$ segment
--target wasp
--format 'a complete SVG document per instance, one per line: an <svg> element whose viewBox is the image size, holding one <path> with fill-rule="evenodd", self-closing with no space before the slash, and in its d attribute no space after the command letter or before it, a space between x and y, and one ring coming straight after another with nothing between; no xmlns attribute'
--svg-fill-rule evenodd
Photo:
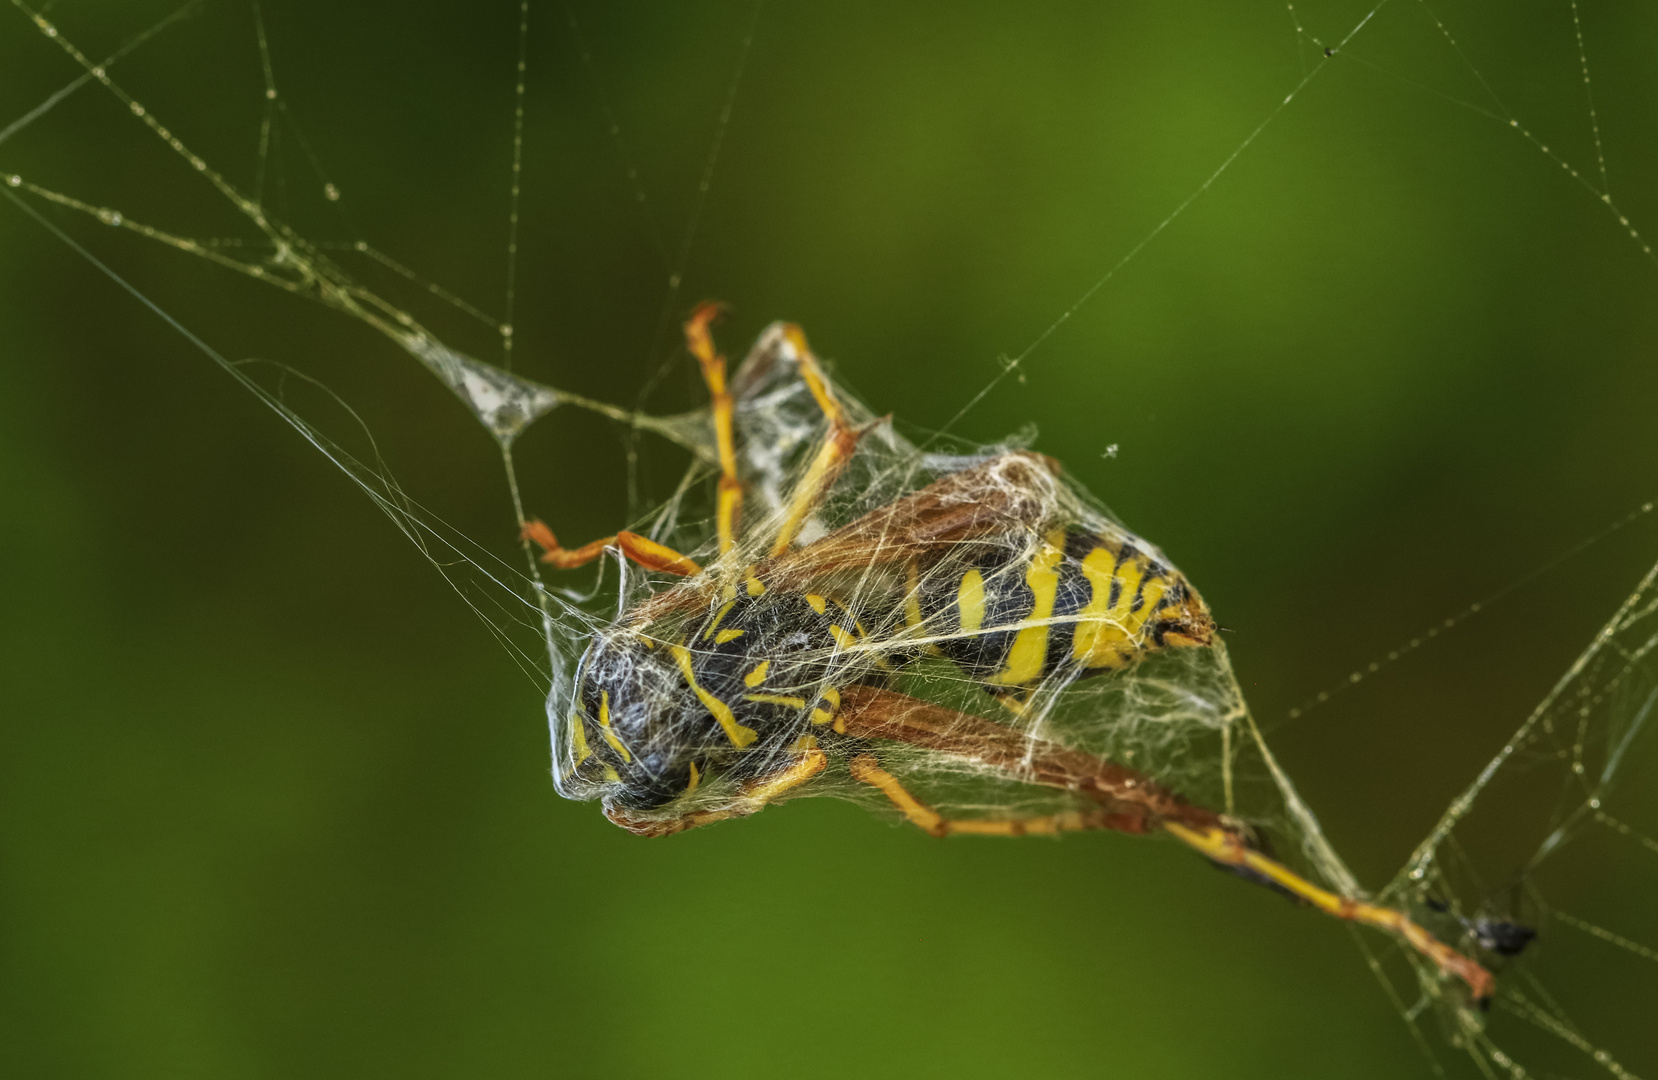
<svg viewBox="0 0 1658 1080"><path fill-rule="evenodd" d="M1157 654L1210 649L1218 628L1201 596L1157 548L1081 504L1051 458L1019 449L921 463L924 483L860 461L863 440L881 437L882 419L856 425L797 325L773 324L731 380L711 332L721 306L705 302L685 322L685 338L709 392L717 479L712 510L717 544L707 564L630 530L567 549L542 521L528 521L521 532L552 568L573 569L610 552L652 574L664 585L632 601L589 641L552 723L556 784L570 798L601 798L609 820L639 835L662 836L747 814L843 780L878 793L907 820L934 836L1055 834L1083 830L1170 834L1221 866L1338 917L1388 930L1487 1002L1494 982L1486 968L1434 937L1405 913L1326 890L1270 857L1244 822L1189 801L1148 773L1040 732L1046 702L1080 679L1110 679ZM738 404L773 393L781 376L809 394L819 420L786 485L740 466ZM984 817L947 815L915 794L903 773L917 761L935 762L1067 796L1059 812ZM750 431L751 459L776 466L793 433ZM758 486L763 512L745 521L745 500Z"/></svg>

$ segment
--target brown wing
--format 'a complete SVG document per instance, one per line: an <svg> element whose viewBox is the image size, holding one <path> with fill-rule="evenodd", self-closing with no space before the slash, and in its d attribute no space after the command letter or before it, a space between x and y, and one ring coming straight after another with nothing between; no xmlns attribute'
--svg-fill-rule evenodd
<svg viewBox="0 0 1658 1080"><path fill-rule="evenodd" d="M790 588L825 573L852 568L896 564L945 546L1011 528L1036 528L1053 515L1058 488L1056 462L1030 451L1016 451L994 457L972 467L942 477L931 484L875 510L812 543L763 562L755 570L770 587Z"/></svg>
<svg viewBox="0 0 1658 1080"><path fill-rule="evenodd" d="M873 511L814 542L757 563L752 570L768 589L799 590L832 572L898 565L942 547L1007 529L1039 527L1053 516L1059 491L1057 463L1043 455L1028 451L1012 451L943 477L926 486ZM696 577L647 599L630 611L630 619L649 621L703 606L721 585L718 567L711 567Z"/></svg>

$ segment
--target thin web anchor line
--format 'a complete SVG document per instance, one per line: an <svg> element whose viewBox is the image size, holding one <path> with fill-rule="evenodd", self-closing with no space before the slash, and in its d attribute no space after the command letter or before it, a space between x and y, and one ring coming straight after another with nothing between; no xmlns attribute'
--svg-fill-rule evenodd
<svg viewBox="0 0 1658 1080"><path fill-rule="evenodd" d="M1578 0L1572 0L1571 7L1573 22L1581 68L1601 180L1601 193L1609 198L1610 192L1605 156L1594 97L1580 15Z"/></svg>
<svg viewBox="0 0 1658 1080"><path fill-rule="evenodd" d="M82 87L96 78L92 71L84 71L81 75L49 96L41 103L0 130L0 145L40 118ZM191 0L129 40L97 66L97 70L106 70L174 23L199 8L206 0Z"/></svg>
<svg viewBox="0 0 1658 1080"><path fill-rule="evenodd" d="M1327 52L1297 83L1288 93L1194 190L1087 289L1029 344L1015 356L1001 358L1001 370L923 444L923 449L947 433L1091 300L1129 263L1159 236L1199 198L1209 190L1327 65L1331 57ZM1350 29L1335 48L1345 47L1375 16L1386 4L1387 0L1382 0Z"/></svg>
<svg viewBox="0 0 1658 1080"><path fill-rule="evenodd" d="M1488 81L1469 58L1447 26L1424 0L1418 0L1421 6L1470 72L1484 88L1509 128L1517 132L1547 158L1574 179L1611 213L1618 223L1651 261L1658 264L1658 253L1625 213L1614 203L1610 194L1597 111L1594 106L1587 57L1576 0L1572 4L1579 59L1589 105L1591 127L1596 148L1601 185L1598 189L1589 177L1547 144L1506 107Z"/></svg>
<svg viewBox="0 0 1658 1080"><path fill-rule="evenodd" d="M513 143L508 223L507 256L504 315L497 329L502 341L503 367L510 372L513 366L514 325L517 282L517 265L520 213L524 123L527 73L527 46L529 23L529 0L520 0L520 11L516 65Z"/></svg>
<svg viewBox="0 0 1658 1080"><path fill-rule="evenodd" d="M306 422L285 403L246 374L239 363L231 361L22 199L8 186L0 187L0 193L56 238L145 307L262 402L347 476L410 540L503 645L532 682L540 686L546 675L529 664L523 651L480 609L477 603L450 575L448 566L433 553L426 537L442 545L494 586L523 600L511 583L464 552L419 515L431 513L408 497L391 477L373 471ZM386 488L382 492L363 478L366 472ZM502 563L502 571L512 572Z"/></svg>
<svg viewBox="0 0 1658 1080"><path fill-rule="evenodd" d="M1658 503L1648 501L1576 544L1441 622L1429 626L1417 635L1389 650L1386 655L1350 672L1344 681L1320 691L1288 710L1284 718L1273 730L1279 730L1285 725L1326 704L1333 698L1418 650L1431 640L1453 629L1617 532L1653 512Z"/></svg>
<svg viewBox="0 0 1658 1080"><path fill-rule="evenodd" d="M685 274L697 236L725 139L729 129L738 93L745 74L765 0L756 0L722 104L701 173L677 256L668 269L668 287L651 350L646 362L652 370L635 401L635 408L641 408L646 398L665 374L668 360L664 354L664 345L674 321Z"/></svg>

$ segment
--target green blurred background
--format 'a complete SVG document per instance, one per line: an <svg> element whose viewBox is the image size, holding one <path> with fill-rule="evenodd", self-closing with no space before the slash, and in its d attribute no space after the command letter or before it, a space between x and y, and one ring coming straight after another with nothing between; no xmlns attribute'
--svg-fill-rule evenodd
<svg viewBox="0 0 1658 1080"><path fill-rule="evenodd" d="M821 799L661 842L639 841L552 792L540 692L419 555L346 479L192 347L11 204L0 204L0 1069L13 1076L1417 1076L1430 1070L1342 928L1218 874L1172 846L1115 837L940 843ZM1569 4L1435 6L1458 39L1460 57L1419 4L1386 4L1216 182L954 429L985 441L1035 421L1038 442L1188 571L1227 626L1240 675L1288 768L1363 881L1380 885L1658 555L1650 525L1622 529L1415 656L1291 724L1289 708L1578 543L1657 492L1657 268L1589 192L1500 120L1468 62L1553 153L1598 173ZM736 352L771 318L798 319L850 389L921 429L940 427L1224 162L1323 55L1280 3L771 4L761 14L678 296L665 291L753 11L747 3L532 6L518 333L519 371L604 400L630 403L662 360L675 362L650 405L666 412L698 400L689 362L661 347L663 320L708 295L735 305L722 339ZM267 203L309 237L373 244L497 314L503 294L516 4L271 1L263 9L286 113L267 173ZM513 516L491 442L438 383L365 326L88 219L44 211L223 354L291 363L358 409L409 492L474 540L510 556ZM94 86L0 145L0 170L198 239L249 235L212 191ZM250 8L213 2L116 65L114 76L238 185L254 185L263 88ZM1588 2L1581 10L1613 196L1633 223L1658 225L1658 11ZM611 529L674 480L675 454L650 444L631 506L623 440L605 423L558 412L521 441L529 506L573 540ZM1658 1068L1652 983L1602 979L1598 945L1556 938L1580 967L1566 1011L1638 1073ZM0 126L78 74L64 54L10 7L0 12ZM167 3L62 0L50 15L85 52L100 57L168 12ZM458 348L494 359L491 335L354 264ZM1313 0L1294 9L1311 35L1335 45L1372 7ZM1651 899L1611 868L1578 884L1637 926ZM301 395L306 417L348 435L339 410ZM344 196L328 204L311 153ZM1658 822L1650 795L1625 811Z"/></svg>

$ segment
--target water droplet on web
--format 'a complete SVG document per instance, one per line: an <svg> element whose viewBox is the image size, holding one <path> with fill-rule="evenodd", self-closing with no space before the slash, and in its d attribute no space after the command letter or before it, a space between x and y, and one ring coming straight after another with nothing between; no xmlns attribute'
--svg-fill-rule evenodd
<svg viewBox="0 0 1658 1080"><path fill-rule="evenodd" d="M1114 459L1118 456L1119 448L1119 444L1113 443L1108 446L1101 455L1102 458L1109 459Z"/></svg>
<svg viewBox="0 0 1658 1080"><path fill-rule="evenodd" d="M1592 809L1598 810L1601 806L1601 802L1599 798L1591 798L1588 802L1588 806Z"/></svg>
<svg viewBox="0 0 1658 1080"><path fill-rule="evenodd" d="M265 92L265 96L267 100L274 100L277 96L277 92L274 87L270 88L267 88Z"/></svg>
<svg viewBox="0 0 1658 1080"><path fill-rule="evenodd" d="M20 175L13 174L8 179L8 184L13 187L21 186L22 182L22 179Z"/></svg>
<svg viewBox="0 0 1658 1080"><path fill-rule="evenodd" d="M119 226L123 220L122 215L117 211L107 208L100 208L97 212L97 216L101 222L107 225L114 226Z"/></svg>
<svg viewBox="0 0 1658 1080"><path fill-rule="evenodd" d="M331 202L339 200L340 196L339 189L331 182L324 184L324 197Z"/></svg>
<svg viewBox="0 0 1658 1080"><path fill-rule="evenodd" d="M143 117L145 114L145 108L135 101L130 103L130 109L135 116Z"/></svg>

